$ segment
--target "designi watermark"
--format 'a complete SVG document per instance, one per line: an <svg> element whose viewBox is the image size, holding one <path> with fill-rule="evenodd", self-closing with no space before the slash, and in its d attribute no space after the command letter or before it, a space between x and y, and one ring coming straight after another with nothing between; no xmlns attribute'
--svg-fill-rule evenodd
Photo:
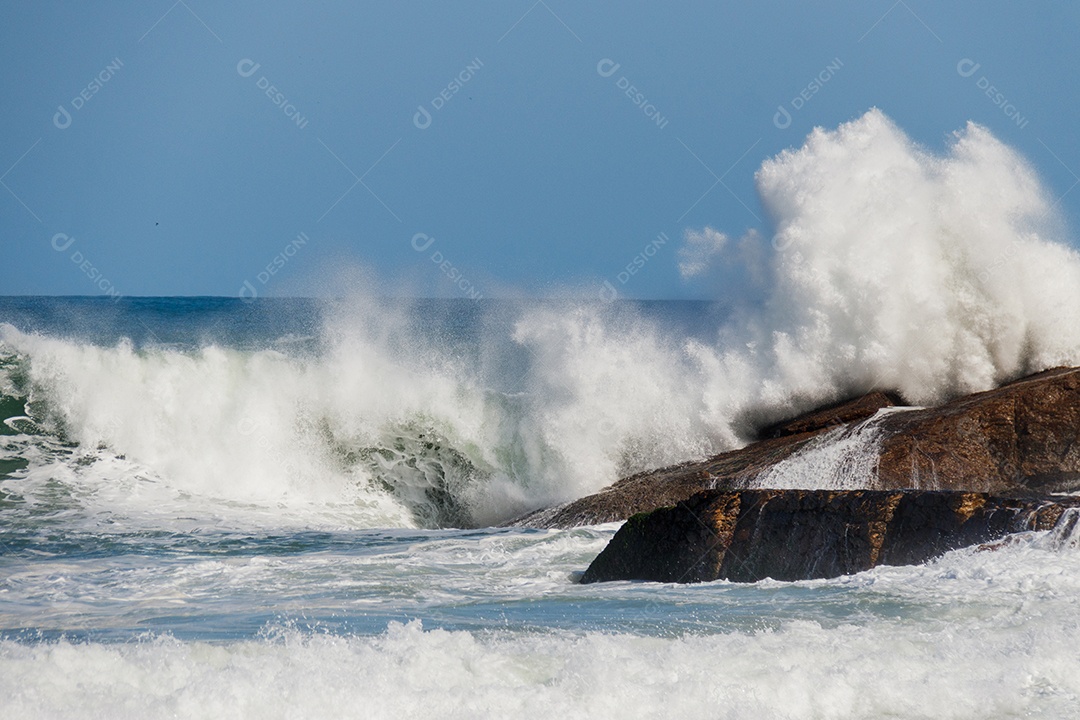
<svg viewBox="0 0 1080 720"><path fill-rule="evenodd" d="M255 276L260 286L264 286L298 253L300 248L306 245L309 239L305 232L299 232L295 239L291 241ZM247 302L253 302L259 295L257 288L249 280L245 280L238 293L238 297Z"/></svg>
<svg viewBox="0 0 1080 720"><path fill-rule="evenodd" d="M115 302L124 297L115 287L112 282L103 275L102 271L95 266L86 258L82 252L76 249L71 252L69 259L101 292ZM76 243L76 238L65 233L56 233L51 240L51 245L56 252L65 253Z"/></svg>
<svg viewBox="0 0 1080 720"><path fill-rule="evenodd" d="M615 84L631 101L635 105L642 111L645 116L653 121L659 129L664 129L668 124L668 118L662 115L654 104L650 102L642 92L624 76L620 75ZM604 58L599 61L596 68L599 76L605 78L611 78L622 66L609 58Z"/></svg>
<svg viewBox="0 0 1080 720"><path fill-rule="evenodd" d="M666 245L669 239L665 232L661 232L636 255L631 260L615 277L620 287L625 285L658 253L660 248ZM617 299L619 293L615 285L608 280L605 280L599 292L600 299L606 302L611 302Z"/></svg>
<svg viewBox="0 0 1080 720"><path fill-rule="evenodd" d="M477 300L482 299L483 295L464 275L460 269L455 266L438 250L434 250L430 256L430 260L439 267L440 271L469 299ZM415 233L411 240L411 244L414 250L424 254L436 241L435 237L422 233Z"/></svg>
<svg viewBox="0 0 1080 720"><path fill-rule="evenodd" d="M91 81L72 98L70 105L74 112L80 111L115 75L123 67L123 63L117 56L93 77ZM62 130L66 129L73 124L73 113L64 105L59 105L53 119L54 126Z"/></svg>
<svg viewBox="0 0 1080 720"><path fill-rule="evenodd" d="M271 102L282 111L284 115L293 121L299 129L305 129L309 122L278 88L274 85L264 76L260 75L256 83L256 87L264 92ZM261 65L248 58L239 61L236 69L241 78L248 78L252 76L260 69Z"/></svg>
<svg viewBox="0 0 1080 720"><path fill-rule="evenodd" d="M790 100L789 104L794 112L800 111L829 82L843 66L843 62L837 56L817 74ZM779 105L773 119L773 124L779 129L784 130L791 126L793 117L785 105Z"/></svg>
<svg viewBox="0 0 1080 720"><path fill-rule="evenodd" d="M985 75L980 75L976 82L976 87L980 90L992 101L994 105L1000 108L1005 116L1013 120L1018 128L1023 129L1028 125L1029 119L1020 114L1018 109L1012 104L1000 90L987 79ZM957 71L961 78L972 78L981 68L981 64L969 58L964 58L957 63Z"/></svg>
<svg viewBox="0 0 1080 720"><path fill-rule="evenodd" d="M474 78L476 73L483 67L483 61L477 56L470 62L443 88L430 101L431 111L424 105L419 105L413 119L413 123L418 129L425 130L429 128L433 121L432 112L438 112Z"/></svg>

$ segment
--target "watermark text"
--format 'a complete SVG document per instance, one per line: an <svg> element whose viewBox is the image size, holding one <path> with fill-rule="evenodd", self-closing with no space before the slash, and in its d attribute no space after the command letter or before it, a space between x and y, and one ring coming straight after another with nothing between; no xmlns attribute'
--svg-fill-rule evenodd
<svg viewBox="0 0 1080 720"><path fill-rule="evenodd" d="M108 83L123 66L123 61L116 57L91 79L89 83L74 96L70 102L71 111L64 105L59 105L53 119L54 126L62 130L66 129L72 125L73 121L72 112L78 112Z"/></svg>
<svg viewBox="0 0 1080 720"><path fill-rule="evenodd" d="M988 97L994 105L1000 108L1005 116L1012 120L1018 128L1023 129L1027 127L1029 121L1027 117L1023 116L1012 102L984 75L980 75L976 81L976 87ZM957 63L957 72L963 79L972 77L981 69L981 64L965 57Z"/></svg>
<svg viewBox="0 0 1080 720"><path fill-rule="evenodd" d="M658 253L660 248L666 245L669 239L665 232L661 232L627 263L624 268L617 273L616 279L620 287L626 285L632 277L642 270L649 261ZM606 302L614 301L618 296L618 290L615 285L606 279L599 293L600 298Z"/></svg>
<svg viewBox="0 0 1080 720"><path fill-rule="evenodd" d="M432 113L439 111L462 90L465 85L473 79L475 75L483 66L482 60L478 56L471 61L434 96L430 102L431 111L424 105L419 105L413 119L413 123L418 129L425 130L431 126L433 119Z"/></svg>
<svg viewBox="0 0 1080 720"><path fill-rule="evenodd" d="M299 129L305 129L308 124L308 120L284 94L264 76L260 74L255 86L268 97L274 106L278 107L286 117L293 121ZM260 69L261 65L246 57L237 63L237 73L243 78L250 78Z"/></svg>
<svg viewBox="0 0 1080 720"><path fill-rule="evenodd" d="M436 249L430 254L430 259L451 282L460 291L469 299L477 300L482 299L483 295L464 275L462 271L448 260L441 251ZM435 237L422 233L416 233L411 240L411 244L414 250L420 253L426 253L436 241Z"/></svg>
<svg viewBox="0 0 1080 720"><path fill-rule="evenodd" d="M616 87L626 95L643 113L648 118L660 129L665 129L669 121L667 117L661 114L654 104L647 99L643 92L628 79L621 74L615 83ZM611 78L622 66L609 58L604 58L599 61L596 68L599 76L605 78Z"/></svg>
<svg viewBox="0 0 1080 720"><path fill-rule="evenodd" d="M821 91L825 84L831 81L838 71L843 67L843 63L837 56L829 63L802 88L789 102L792 111L789 111L785 105L779 105L773 119L773 124L779 129L784 130L791 126L793 117L792 112L799 112L816 95Z"/></svg>
<svg viewBox="0 0 1080 720"><path fill-rule="evenodd" d="M309 241L309 237L304 232L300 232L295 239L289 242L256 276L259 286L265 286L299 251ZM238 293L238 297L247 302L253 302L258 296L258 291L255 285L246 279Z"/></svg>
<svg viewBox="0 0 1080 720"><path fill-rule="evenodd" d="M75 249L68 256L70 260L93 284L100 291L115 302L123 297L110 280L79 250ZM65 233L56 233L51 240L51 245L56 252L65 253L75 245L76 238Z"/></svg>

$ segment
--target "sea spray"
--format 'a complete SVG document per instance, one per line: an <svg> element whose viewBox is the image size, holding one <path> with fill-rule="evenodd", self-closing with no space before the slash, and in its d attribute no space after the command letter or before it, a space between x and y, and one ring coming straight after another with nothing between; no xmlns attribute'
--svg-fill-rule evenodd
<svg viewBox="0 0 1080 720"><path fill-rule="evenodd" d="M710 424L725 438L747 438L747 431L762 421L875 388L896 389L910 401L928 405L957 394L988 389L1005 380L1051 366L1080 363L1080 258L1061 239L1053 202L1026 161L974 123L955 134L945 154L935 155L915 144L877 109L833 131L815 129L801 149L785 151L764 163L756 176L759 195L773 223L770 234L748 237L767 244L765 268L754 268L767 285L763 307L747 309L741 326L725 328L728 342L690 345L705 381Z"/></svg>
<svg viewBox="0 0 1080 720"><path fill-rule="evenodd" d="M76 443L88 457L76 465L76 481L92 486L112 481L93 472L97 459L114 454L138 466L144 477L172 488L177 494L227 502L279 505L303 516L305 507L352 508L352 521L362 527L425 524L471 524L459 497L482 463L482 453L474 465L452 449L453 442L478 443L466 435L483 414L470 404L470 390L429 368L422 372L398 363L376 343L342 337L332 350L316 358L291 356L270 350L245 352L213 345L190 350L133 347L127 340L109 347L20 333L9 326L0 330L0 342L17 349L24 359L25 395L36 399L38 421L62 441ZM415 451L403 465L393 455L410 442Z"/></svg>
<svg viewBox="0 0 1080 720"><path fill-rule="evenodd" d="M186 332L209 340L176 344L80 338L0 326L1 385L18 427L41 428L74 457L64 471L86 502L107 495L119 463L130 485L157 504L196 498L215 508L257 507L264 522L327 523L353 527L483 525L596 491L624 475L721 452L753 440L760 426L815 406L877 388L900 391L911 402L930 404L1053 365L1080 363L1080 260L1063 242L1053 206L1029 165L980 126L968 125L940 155L919 147L876 109L834 131L814 130L804 145L765 161L757 175L758 192L773 224L730 244L712 229L687 268L704 278L711 263L742 265L745 285L715 289L723 303L687 306L627 302L501 301L432 304L380 301L362 296L327 306L312 342L284 343L275 337L230 339L217 320L271 306L262 300L230 309L214 299L204 327ZM123 299L111 311L135 329L159 323L166 301ZM687 312L704 317L726 302L736 308L716 315L711 328L688 330ZM789 476L783 482L810 487L833 479ZM45 484L55 465L24 470Z"/></svg>
<svg viewBox="0 0 1080 720"><path fill-rule="evenodd" d="M773 224L764 231L751 230L736 244L711 228L691 233L680 259L688 276L707 275L707 267L726 266L725 280L741 279L713 289L737 308L711 337L673 340L648 323L616 320L602 308L584 307L568 313L538 307L524 312L514 335L538 359L530 374L544 421L538 429L551 445L592 470L590 477L609 477L741 446L755 438L760 427L816 406L876 389L897 390L911 403L932 404L1049 367L1080 363L1080 258L1062 240L1061 221L1030 165L981 126L971 124L954 135L944 154L936 155L914 143L881 112L874 110L834 131L814 130L803 147L768 159L757 174L758 192Z"/></svg>
<svg viewBox="0 0 1080 720"><path fill-rule="evenodd" d="M813 439L807 446L772 466L762 474L748 479L751 487L786 489L812 489L851 490L875 487L882 436L880 420L888 414L908 411L915 408L882 408L874 416L849 426L839 426Z"/></svg>

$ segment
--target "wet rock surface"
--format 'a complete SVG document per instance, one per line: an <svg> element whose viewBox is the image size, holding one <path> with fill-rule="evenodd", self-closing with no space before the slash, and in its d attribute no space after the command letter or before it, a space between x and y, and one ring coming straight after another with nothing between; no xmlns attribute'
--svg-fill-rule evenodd
<svg viewBox="0 0 1080 720"><path fill-rule="evenodd" d="M1018 496L1080 491L1080 368L1058 368L1024 378L993 390L965 396L933 408L898 409L899 398L893 393L876 392L773 425L762 431L763 439L748 446L703 460L634 475L623 479L596 494L519 518L511 524L538 527L568 527L624 520L636 514L679 503L704 490L737 490L766 487L767 475L777 465L832 440L837 433L852 433L874 425L876 463L853 489L886 490L901 489L970 491ZM818 487L827 486L829 478L822 478Z"/></svg>
<svg viewBox="0 0 1080 720"><path fill-rule="evenodd" d="M582 583L618 580L639 580L686 583L719 580L752 582L767 578L787 581L840 576L884 565L918 564L953 549L999 540L1012 532L1051 529L1070 508L1080 507L1080 498L1004 497L984 493L928 491L706 490L672 506L632 516L584 573ZM1075 510L1064 519L1075 523Z"/></svg>

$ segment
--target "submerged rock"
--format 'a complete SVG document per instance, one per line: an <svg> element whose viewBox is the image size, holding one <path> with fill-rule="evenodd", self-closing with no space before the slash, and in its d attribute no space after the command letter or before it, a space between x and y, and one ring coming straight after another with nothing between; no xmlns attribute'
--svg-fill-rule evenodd
<svg viewBox="0 0 1080 720"><path fill-rule="evenodd" d="M689 583L722 579L748 583L767 578L788 581L839 576L870 569L878 565L919 564L950 550L1000 539L1014 532L1052 529L1069 507L1080 507L1080 498L1046 499L995 496L984 493L927 491L715 490L702 492L679 504L631 517L584 573L581 583L617 580L640 580ZM1076 522L1075 511L1065 520Z"/></svg>
<svg viewBox="0 0 1080 720"><path fill-rule="evenodd" d="M758 443L700 461L643 473L622 479L600 492L562 506L524 516L511 524L546 527L568 527L624 520L634 514L676 504L703 490L764 488L777 483L777 471L843 440L863 451L865 467L847 468L843 456L829 472L847 470L845 478L809 476L820 469L820 463L793 468L795 476L809 487L882 490L903 489L976 491L985 493L1034 494L1080 491L1080 368L1056 368L1025 378L990 391L969 395L933 408L899 408L897 396L878 392L768 427Z"/></svg>

